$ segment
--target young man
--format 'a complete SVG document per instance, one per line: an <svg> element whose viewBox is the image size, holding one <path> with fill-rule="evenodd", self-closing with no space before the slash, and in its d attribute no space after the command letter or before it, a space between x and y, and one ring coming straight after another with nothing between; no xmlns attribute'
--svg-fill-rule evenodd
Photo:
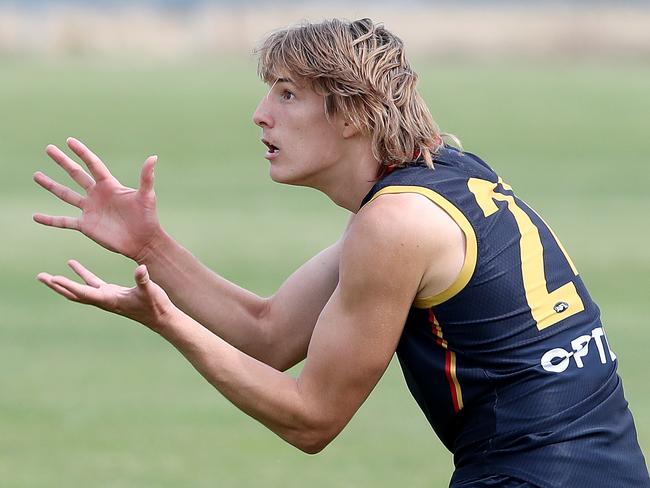
<svg viewBox="0 0 650 488"><path fill-rule="evenodd" d="M304 452L318 453L342 430L372 390L396 351L413 395L444 444L454 453L456 467L451 486L648 487L650 481L616 369L616 357L607 342L597 310L568 255L551 229L478 157L445 146L428 110L415 88L417 78L405 59L400 39L366 19L350 23L336 20L298 26L271 34L258 50L260 75L271 87L254 114L254 122L260 126L273 181L316 188L353 214L341 240L300 267L271 298L261 298L213 274L162 230L158 222L153 185L154 156L145 161L138 190L122 187L96 155L74 138L67 146L84 161L91 174L52 145L46 151L87 192L81 195L38 172L35 181L83 213L79 218L34 215L36 221L45 225L79 230L102 246L138 261L133 289L105 283L75 260L68 263L86 284L41 272L37 278L65 298L120 314L144 324L168 340L231 402ZM281 372L307 358L298 379Z"/></svg>

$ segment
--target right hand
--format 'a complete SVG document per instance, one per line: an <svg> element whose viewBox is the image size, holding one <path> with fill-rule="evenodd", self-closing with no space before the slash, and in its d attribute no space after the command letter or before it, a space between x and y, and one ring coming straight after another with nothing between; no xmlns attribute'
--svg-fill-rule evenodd
<svg viewBox="0 0 650 488"><path fill-rule="evenodd" d="M38 170L33 176L34 181L63 201L81 209L81 217L55 216L38 213L33 214L34 221L47 226L77 230L107 249L138 261L142 260L148 249L163 232L157 215L155 194L153 186L154 178L154 167L158 156L151 156L146 159L141 171L139 188L135 189L123 186L109 171L103 162L81 142L73 138L67 138L68 147L88 166L90 174L55 145L47 145L46 153L69 174L71 178L85 190L86 195L82 196L73 190L53 180Z"/></svg>
<svg viewBox="0 0 650 488"><path fill-rule="evenodd" d="M107 283L98 277L78 262L71 259L68 264L86 283L81 284L62 276L54 276L47 273L39 273L37 279L59 294L72 301L95 306L104 310L121 315L144 324L154 331L160 333L169 325L169 320L178 310L171 301L165 291L158 285L150 280L148 271L145 265L138 266L135 271L135 278L136 286L129 288Z"/></svg>

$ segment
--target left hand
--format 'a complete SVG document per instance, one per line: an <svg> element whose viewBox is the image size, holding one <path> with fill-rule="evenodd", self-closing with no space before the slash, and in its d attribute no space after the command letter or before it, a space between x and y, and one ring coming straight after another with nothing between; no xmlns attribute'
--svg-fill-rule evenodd
<svg viewBox="0 0 650 488"><path fill-rule="evenodd" d="M37 279L59 294L72 301L92 305L107 311L121 315L141 323L156 332L160 332L173 314L179 311L171 301L163 289L151 280L145 265L141 265L136 268L134 275L136 286L129 288L113 284L106 283L78 262L71 259L68 264L74 272L82 278L85 284L81 284L71 280L64 276L54 276L44 272L37 275Z"/></svg>

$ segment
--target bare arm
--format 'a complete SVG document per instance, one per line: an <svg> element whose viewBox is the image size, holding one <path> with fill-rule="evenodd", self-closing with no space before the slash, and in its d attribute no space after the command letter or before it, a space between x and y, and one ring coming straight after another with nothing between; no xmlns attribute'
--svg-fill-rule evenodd
<svg viewBox="0 0 650 488"><path fill-rule="evenodd" d="M100 283L85 270L76 270L88 285L84 286L63 277L51 277L48 284L61 294L72 300L95 305L142 322L171 342L211 384L239 408L265 425L288 442L309 453L320 451L340 432L370 393L387 366L394 352L412 301L422 286L422 279L429 264L445 252L448 242L438 238L437 220L450 219L442 211L426 214L403 211L402 203L411 204L408 196L397 195L380 198L362 210L351 225L341 250L339 283L320 316L312 336L305 366L297 379L276 370L244 353L213 334L175 307L156 284L149 280L144 265L136 270L136 288L128 289ZM448 283L434 283L435 288L444 288Z"/></svg>
<svg viewBox="0 0 650 488"><path fill-rule="evenodd" d="M175 305L188 315L237 348L255 358L279 370L287 369L305 358L309 342L318 317L337 285L340 250L340 241L325 249L305 263L288 278L274 295L269 298L262 298L228 281L203 265L190 253L166 235L139 263L146 264L153 280L166 290Z"/></svg>
<svg viewBox="0 0 650 488"><path fill-rule="evenodd" d="M225 280L201 264L192 254L177 243L161 228L156 211L156 198L154 190L154 168L157 158L153 156L147 159L142 167L139 189L127 188L115 179L102 161L78 140L70 138L67 145L87 166L89 173L54 145L47 146L47 153L86 193L85 197L39 172L34 174L34 180L62 200L82 210L81 217L51 216L38 213L34 215L34 221L48 226L78 230L105 248L146 264L154 280L160 284L178 307L210 330L238 348L256 358L279 369L286 369L304 358L316 319L335 288L338 280L338 263L340 244L335 244L310 260L291 276L272 298L262 298Z"/></svg>

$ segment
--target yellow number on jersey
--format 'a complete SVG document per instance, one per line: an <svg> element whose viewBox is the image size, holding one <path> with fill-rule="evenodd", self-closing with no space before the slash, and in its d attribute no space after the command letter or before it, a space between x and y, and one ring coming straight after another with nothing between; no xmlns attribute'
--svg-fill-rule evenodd
<svg viewBox="0 0 650 488"><path fill-rule="evenodd" d="M584 305L578 294L573 282L569 282L550 292L548 290L544 271L543 248L538 229L527 214L516 203L513 196L495 192L497 183L471 177L468 182L469 189L474 195L478 204L486 217L497 211L496 200L504 201L515 220L521 235L520 242L521 265L523 282L526 300L530 308L538 329L541 330L584 310ZM556 235L548 228L565 256L574 274L577 275L577 270ZM505 190L511 190L510 186L505 183L499 178L499 182Z"/></svg>

